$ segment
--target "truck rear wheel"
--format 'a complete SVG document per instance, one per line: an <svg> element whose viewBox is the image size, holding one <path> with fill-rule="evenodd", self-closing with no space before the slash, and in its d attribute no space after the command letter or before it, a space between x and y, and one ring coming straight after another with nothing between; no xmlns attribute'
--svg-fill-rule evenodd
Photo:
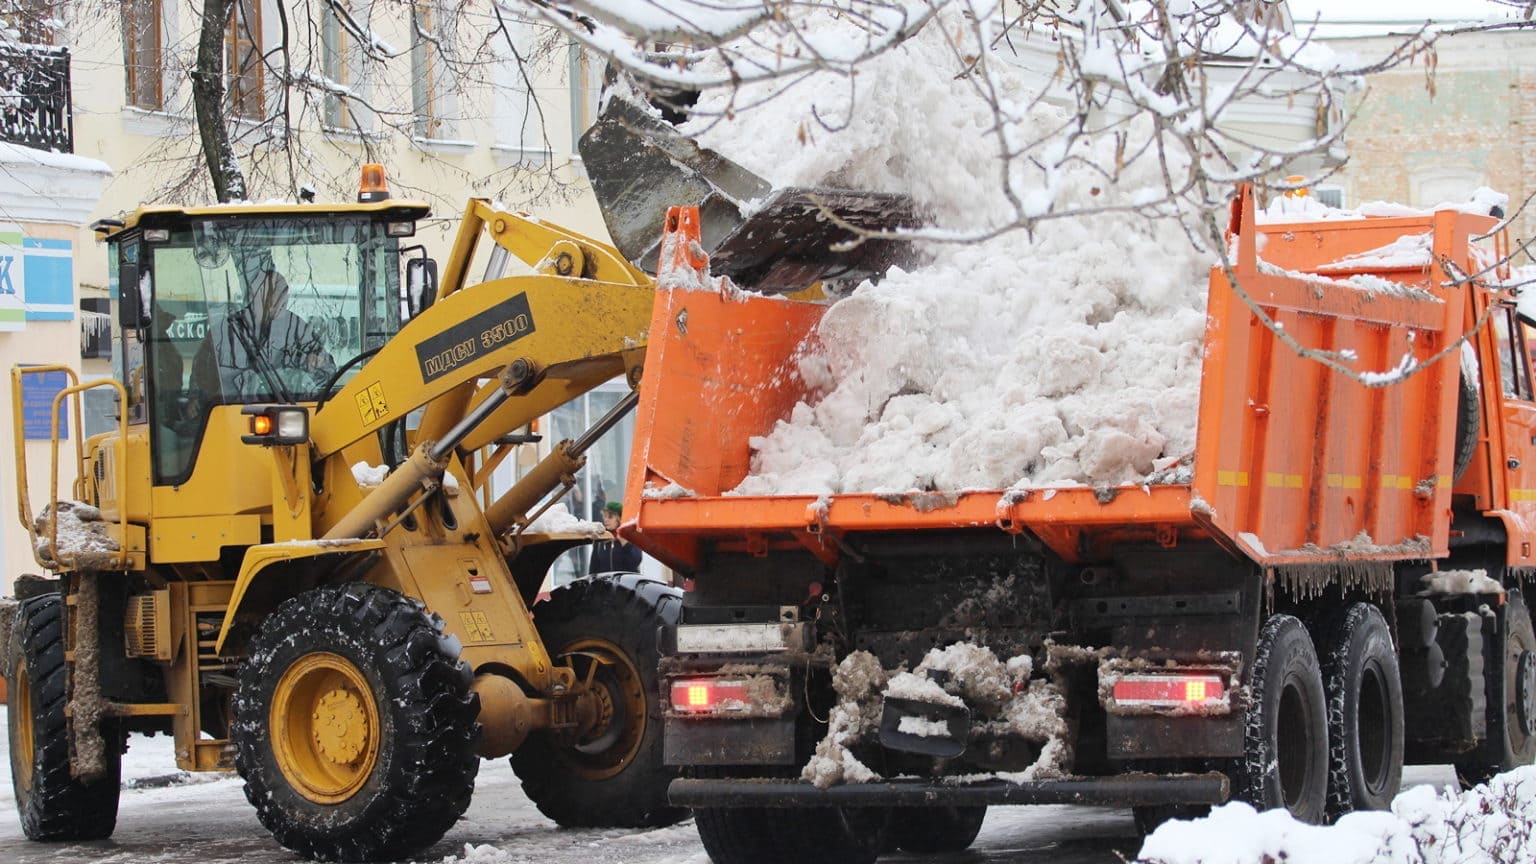
<svg viewBox="0 0 1536 864"><path fill-rule="evenodd" d="M287 600L266 620L251 645L235 697L236 765L260 821L284 847L319 860L364 861L400 858L420 850L439 840L469 805L478 768L476 713L469 670L458 658L458 644L444 635L442 621L397 592L371 585L351 584L313 590Z"/></svg>
<svg viewBox="0 0 1536 864"><path fill-rule="evenodd" d="M934 853L957 852L967 849L978 836L987 812L987 806L941 807L897 808L892 812L890 829L893 841L900 849L915 853Z"/></svg>
<svg viewBox="0 0 1536 864"><path fill-rule="evenodd" d="M1511 590L1502 609L1501 629L1503 633L1502 681L1488 681L1488 739L1482 747L1457 762L1457 774L1467 786L1482 783L1501 772L1536 763L1536 639L1530 614L1519 591Z"/></svg>
<svg viewBox="0 0 1536 864"><path fill-rule="evenodd" d="M556 663L571 662L580 681L593 674L604 719L579 742L563 742L545 732L534 733L510 758L527 795L542 813L563 827L659 827L680 821L688 811L667 804L667 786L678 773L663 764L661 699L657 677L661 653L660 634L678 623L682 593L660 581L633 574L614 574L580 580L553 591L548 600L534 607L535 625Z"/></svg>
<svg viewBox="0 0 1536 864"><path fill-rule="evenodd" d="M884 808L792 808L703 808L695 810L696 824L703 845L713 864L782 864L787 861L802 864L872 864L885 848L891 821L890 811Z"/></svg>
<svg viewBox="0 0 1536 864"><path fill-rule="evenodd" d="M1397 657L1388 625L1378 609L1367 603L1353 603L1325 625L1320 636L1328 722L1329 760L1327 814L1330 820L1355 810L1387 810L1400 788L1404 751L1402 691Z"/></svg>
<svg viewBox="0 0 1536 864"><path fill-rule="evenodd" d="M1243 798L1261 810L1285 807L1300 821L1322 823L1325 813L1328 765L1326 710L1319 664L1310 636L1300 620L1290 615L1276 614L1261 627L1249 685L1250 697L1244 733L1244 757L1238 767L1237 785Z"/></svg>
<svg viewBox="0 0 1536 864"><path fill-rule="evenodd" d="M80 841L102 839L113 834L119 805L121 755L120 734L106 734L105 773L89 784L71 776L69 731L65 709L68 698L62 599L56 592L27 600L17 609L8 647L9 667L6 671L10 765L19 819L25 836L34 841Z"/></svg>

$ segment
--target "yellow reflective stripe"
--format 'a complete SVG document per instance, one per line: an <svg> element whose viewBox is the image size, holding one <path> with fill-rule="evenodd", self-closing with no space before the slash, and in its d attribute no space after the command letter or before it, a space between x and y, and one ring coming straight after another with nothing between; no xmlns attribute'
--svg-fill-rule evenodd
<svg viewBox="0 0 1536 864"><path fill-rule="evenodd" d="M1242 471L1218 470L1217 485L1228 487L1245 487L1249 485L1249 476L1248 472Z"/></svg>
<svg viewBox="0 0 1536 864"><path fill-rule="evenodd" d="M1362 478L1358 475L1328 474L1326 478L1327 485L1332 488L1357 489L1362 488L1363 482Z"/></svg>

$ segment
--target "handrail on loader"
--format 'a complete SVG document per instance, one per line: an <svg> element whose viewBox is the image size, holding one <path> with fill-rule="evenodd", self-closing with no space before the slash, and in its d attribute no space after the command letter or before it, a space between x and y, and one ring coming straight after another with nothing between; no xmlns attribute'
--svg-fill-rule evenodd
<svg viewBox="0 0 1536 864"><path fill-rule="evenodd" d="M86 476L81 393L97 387L110 387L115 389L119 406L127 404L127 394L122 384L114 379L103 379L80 383L76 370L62 364L18 365L12 367L12 403L15 440L21 457L17 461L18 515L29 534L34 558L40 566L49 567L55 564L75 564L59 556L58 527L59 408L64 399L72 397L73 419L77 472L74 489L75 499L83 499ZM22 404L22 376L63 371L71 383L54 395L51 405L50 509L53 514L48 540L56 560L52 562L43 559L37 544L35 517L30 506L27 459L23 444L25 431ZM117 489L126 489L126 448L127 428L125 411L118 411L115 468ZM130 559L127 543L127 508L121 505L118 509L118 548L113 554L114 566L126 567Z"/></svg>

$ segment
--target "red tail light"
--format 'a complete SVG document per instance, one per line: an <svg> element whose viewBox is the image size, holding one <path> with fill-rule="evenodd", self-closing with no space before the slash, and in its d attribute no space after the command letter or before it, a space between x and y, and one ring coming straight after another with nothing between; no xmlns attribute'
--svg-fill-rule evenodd
<svg viewBox="0 0 1536 864"><path fill-rule="evenodd" d="M671 700L674 711L689 713L713 713L745 710L749 707L746 683L738 680L708 679L675 680L671 686Z"/></svg>
<svg viewBox="0 0 1536 864"><path fill-rule="evenodd" d="M1219 703L1223 701L1225 692L1223 680L1220 676L1205 674L1184 674L1180 675L1126 675L1114 683L1113 698L1116 703L1129 706L1173 706L1186 705L1193 706Z"/></svg>

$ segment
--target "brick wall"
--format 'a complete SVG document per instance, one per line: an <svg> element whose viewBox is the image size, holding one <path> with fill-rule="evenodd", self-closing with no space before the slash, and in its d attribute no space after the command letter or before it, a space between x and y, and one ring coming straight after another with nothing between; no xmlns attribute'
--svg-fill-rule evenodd
<svg viewBox="0 0 1536 864"><path fill-rule="evenodd" d="M1511 195L1511 210L1536 191L1536 33L1458 35L1441 41L1432 92L1422 63L1368 77L1366 90L1356 98L1347 140L1350 161L1335 181L1344 187L1347 207L1373 200L1399 201L1420 207L1462 198L1480 184ZM1390 37L1333 41L1330 46L1368 61L1382 56L1395 40ZM1536 202L1532 202L1512 225L1512 235L1522 240L1536 236Z"/></svg>

